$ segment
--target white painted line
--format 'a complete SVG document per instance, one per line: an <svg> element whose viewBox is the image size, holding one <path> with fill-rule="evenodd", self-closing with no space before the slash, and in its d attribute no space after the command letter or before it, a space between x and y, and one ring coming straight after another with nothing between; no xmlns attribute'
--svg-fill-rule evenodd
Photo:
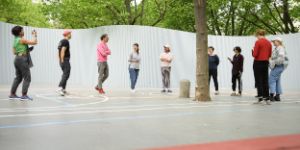
<svg viewBox="0 0 300 150"><path fill-rule="evenodd" d="M42 113L24 114L18 114L4 115L0 115L0 118L4 118L21 117L31 117L48 116L67 115L73 115L86 114L105 113L111 113L130 112L146 111L159 110L163 110L161 111L176 109L184 109L199 108L218 107L223 107L242 106L249 106L254 104L250 103L252 104L246 103L248 104L227 104L215 105L197 106L180 106L162 107L145 108L131 109L121 109L103 110L85 111L67 112L60 112L46 113ZM282 102L281 104L296 103L294 102ZM296 101L299 102L300 102L300 101ZM256 104L255 106L257 106Z"/></svg>
<svg viewBox="0 0 300 150"><path fill-rule="evenodd" d="M95 105L96 104L107 102L110 99L106 96L102 95L100 96L98 97L98 96L94 98L102 98L103 99L95 102L85 103L75 104L71 104L66 106L66 105L55 106L51 107L37 107L21 108L13 108L15 110L28 110L43 109L49 109L64 108L71 108L83 106ZM11 110L12 108L7 108ZM53 100L52 98L51 100Z"/></svg>

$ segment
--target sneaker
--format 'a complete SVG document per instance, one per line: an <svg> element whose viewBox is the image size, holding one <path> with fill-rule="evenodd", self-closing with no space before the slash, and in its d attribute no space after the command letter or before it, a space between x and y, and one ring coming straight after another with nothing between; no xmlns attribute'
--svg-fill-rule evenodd
<svg viewBox="0 0 300 150"><path fill-rule="evenodd" d="M269 100L264 101L266 102L266 105L271 105L271 101Z"/></svg>
<svg viewBox="0 0 300 150"><path fill-rule="evenodd" d="M105 94L104 90L101 88L102 89L98 89L99 94Z"/></svg>
<svg viewBox="0 0 300 150"><path fill-rule="evenodd" d="M167 90L168 93L172 93L172 90Z"/></svg>
<svg viewBox="0 0 300 150"><path fill-rule="evenodd" d="M275 101L275 97L271 96L270 96L269 100L272 102L274 102Z"/></svg>
<svg viewBox="0 0 300 150"><path fill-rule="evenodd" d="M65 96L65 94L64 89L61 88L56 91L60 96Z"/></svg>
<svg viewBox="0 0 300 150"><path fill-rule="evenodd" d="M134 89L129 90L132 92L130 93L136 93L136 90Z"/></svg>
<svg viewBox="0 0 300 150"><path fill-rule="evenodd" d="M99 91L99 90L98 86L95 86L95 90Z"/></svg>
<svg viewBox="0 0 300 150"><path fill-rule="evenodd" d="M253 103L254 104L262 104L263 98L262 97L258 97L258 101Z"/></svg>
<svg viewBox="0 0 300 150"><path fill-rule="evenodd" d="M17 100L21 98L15 94L11 94L9 97L10 100Z"/></svg>
<svg viewBox="0 0 300 150"><path fill-rule="evenodd" d="M242 96L242 93L241 92L236 95L237 96Z"/></svg>
<svg viewBox="0 0 300 150"><path fill-rule="evenodd" d="M27 95L23 95L20 99L21 101L30 100L32 101L33 99Z"/></svg>
<svg viewBox="0 0 300 150"><path fill-rule="evenodd" d="M215 95L219 95L219 91L217 91L216 90Z"/></svg>
<svg viewBox="0 0 300 150"><path fill-rule="evenodd" d="M68 93L65 89L63 89L63 93L66 95L70 95L69 91Z"/></svg>
<svg viewBox="0 0 300 150"><path fill-rule="evenodd" d="M236 96L238 95L234 92L230 95L232 96Z"/></svg>
<svg viewBox="0 0 300 150"><path fill-rule="evenodd" d="M162 93L166 93L166 90L164 89L160 92Z"/></svg>
<svg viewBox="0 0 300 150"><path fill-rule="evenodd" d="M274 98L274 100L278 102L281 101L280 97L281 96L277 94Z"/></svg>

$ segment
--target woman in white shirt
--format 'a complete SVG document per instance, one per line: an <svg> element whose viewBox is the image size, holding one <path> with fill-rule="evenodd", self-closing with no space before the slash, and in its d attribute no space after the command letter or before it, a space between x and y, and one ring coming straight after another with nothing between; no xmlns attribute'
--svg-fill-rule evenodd
<svg viewBox="0 0 300 150"><path fill-rule="evenodd" d="M133 52L130 54L129 59L129 71L131 83L131 92L135 93L135 88L137 81L139 73L140 61L141 60L140 53L139 45L138 43L134 43L133 46Z"/></svg>

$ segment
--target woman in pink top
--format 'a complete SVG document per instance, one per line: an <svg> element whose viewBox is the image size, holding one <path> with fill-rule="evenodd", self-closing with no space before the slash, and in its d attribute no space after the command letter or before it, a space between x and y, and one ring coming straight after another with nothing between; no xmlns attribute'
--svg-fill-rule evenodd
<svg viewBox="0 0 300 150"><path fill-rule="evenodd" d="M103 91L103 86L102 86L106 79L108 78L109 74L109 69L108 65L107 60L108 55L111 55L111 52L107 45L109 38L107 34L103 34L101 37L101 41L100 42L97 46L97 56L98 64L97 62L98 67L98 71L99 75L98 80L98 85L94 88L101 94L105 94L104 89Z"/></svg>

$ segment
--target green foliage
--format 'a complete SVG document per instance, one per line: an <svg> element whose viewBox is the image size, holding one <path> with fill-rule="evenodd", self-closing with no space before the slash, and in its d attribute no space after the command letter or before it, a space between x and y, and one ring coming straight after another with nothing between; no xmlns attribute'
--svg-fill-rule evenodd
<svg viewBox="0 0 300 150"><path fill-rule="evenodd" d="M0 21L22 25L34 26L41 27L49 27L50 25L48 21L45 16L41 10L41 4L36 4L31 2L33 1L30 0L0 0Z"/></svg>
<svg viewBox="0 0 300 150"><path fill-rule="evenodd" d="M192 0L143 0L136 6L133 0L40 0L40 3L32 3L32 0L0 0L0 21L24 25L43 27L62 28L89 28L106 25L120 25L124 24L131 25L142 25L155 26L192 32L195 32L194 4ZM294 33L299 31L300 21L300 0L211 0L207 0L207 26L210 34L223 35L250 35L258 28L266 29L270 34L283 33Z"/></svg>

